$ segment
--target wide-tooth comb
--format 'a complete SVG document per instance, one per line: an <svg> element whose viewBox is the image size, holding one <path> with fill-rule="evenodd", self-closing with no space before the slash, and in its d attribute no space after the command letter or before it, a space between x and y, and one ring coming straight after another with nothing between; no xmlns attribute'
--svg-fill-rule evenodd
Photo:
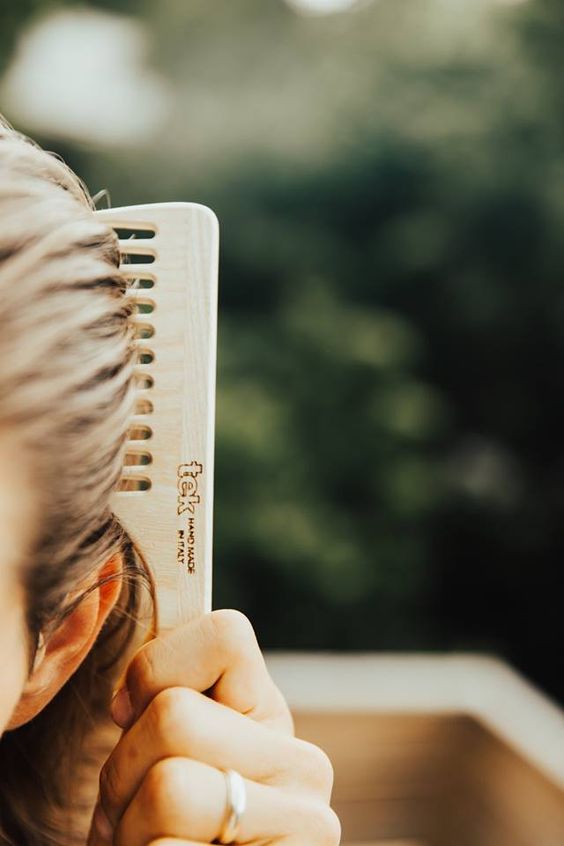
<svg viewBox="0 0 564 846"><path fill-rule="evenodd" d="M165 203L125 207L98 211L97 216L116 230L119 238L122 270L128 279L136 311L138 359L135 367L137 390L135 414L131 422L121 482L113 497L112 507L144 555L155 579L159 626L167 629L211 609L216 346L217 320L218 223L214 214L206 207L189 203Z"/></svg>

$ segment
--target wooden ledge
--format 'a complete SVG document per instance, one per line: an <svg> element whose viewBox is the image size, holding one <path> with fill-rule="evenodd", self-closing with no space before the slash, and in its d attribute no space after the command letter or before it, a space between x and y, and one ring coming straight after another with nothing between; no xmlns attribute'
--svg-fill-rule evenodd
<svg viewBox="0 0 564 846"><path fill-rule="evenodd" d="M546 775L552 783L564 790L564 715L561 710L518 674L498 659L487 656L454 654L442 656L382 654L271 653L266 656L270 672L287 697L292 709L301 713L368 713L418 715L468 716L481 723L491 732Z"/></svg>

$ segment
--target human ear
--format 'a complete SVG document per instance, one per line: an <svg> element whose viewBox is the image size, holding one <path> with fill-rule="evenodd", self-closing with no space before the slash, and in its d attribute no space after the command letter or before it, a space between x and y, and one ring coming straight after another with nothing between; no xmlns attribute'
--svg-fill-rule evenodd
<svg viewBox="0 0 564 846"><path fill-rule="evenodd" d="M107 561L81 590L85 595L73 611L67 615L44 643L40 642L31 672L27 680L19 701L8 724L7 729L14 729L33 719L54 697L78 668L92 648L101 628L118 601L122 585L123 560L122 555L118 553Z"/></svg>

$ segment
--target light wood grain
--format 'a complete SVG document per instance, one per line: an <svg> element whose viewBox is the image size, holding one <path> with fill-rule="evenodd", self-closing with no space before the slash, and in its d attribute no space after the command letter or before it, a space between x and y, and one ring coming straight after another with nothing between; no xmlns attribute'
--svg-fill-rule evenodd
<svg viewBox="0 0 564 846"><path fill-rule="evenodd" d="M113 508L145 556L155 577L160 627L170 627L211 609L212 545L218 246L218 223L212 212L203 206L186 203L171 203L102 210L96 214L116 229L134 226L155 230L154 238L119 241L122 254L154 257L154 261L121 265L129 279L144 278L154 280L154 287L131 292L136 301L150 304L154 311L136 316L137 323L149 324L155 330L152 338L138 340L138 347L155 356L152 362L137 365L137 373L151 377L153 385L139 391L139 397L151 401L152 411L138 415L132 423L151 428L150 439L129 441L128 450L149 450L152 464L140 467L124 466L124 477L129 480L150 479L151 488L147 491L119 492L114 495Z"/></svg>

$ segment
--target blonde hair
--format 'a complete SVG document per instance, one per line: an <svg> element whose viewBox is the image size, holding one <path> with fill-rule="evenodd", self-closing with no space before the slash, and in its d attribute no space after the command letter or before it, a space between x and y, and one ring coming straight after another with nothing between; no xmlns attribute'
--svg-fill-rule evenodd
<svg viewBox="0 0 564 846"><path fill-rule="evenodd" d="M142 571L130 540L110 508L110 496L120 476L126 434L134 402L134 328L114 232L95 218L94 205L83 182L57 157L44 151L0 118L0 291L3 315L0 336L0 428L16 432L27 460L32 461L35 496L41 499L41 517L22 568L27 600L27 614L32 651L40 632L46 636L71 609L68 596L117 551L123 553L127 573L118 605L86 661L44 712L23 728L4 734L0 745L0 843L53 846L73 841L69 818L72 786L83 751L82 739L107 706L114 677L113 667L124 652L131 637Z"/></svg>

